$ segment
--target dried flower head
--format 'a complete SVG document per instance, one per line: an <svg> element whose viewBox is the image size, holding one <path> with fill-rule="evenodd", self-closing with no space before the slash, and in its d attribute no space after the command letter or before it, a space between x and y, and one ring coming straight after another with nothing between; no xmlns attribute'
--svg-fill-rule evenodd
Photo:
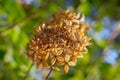
<svg viewBox="0 0 120 80"><path fill-rule="evenodd" d="M29 43L28 52L28 56L35 64L36 62L37 69L42 67L51 68L55 70L59 70L59 67L62 66L63 66L64 71L66 74L69 70L69 66L75 66L77 61L77 58L81 58L83 57L83 53L88 51L86 47L87 46L91 45L90 44L89 42L91 38L86 35L87 30L89 30L89 29L88 25L84 23L84 15L77 14L69 11L70 10L60 10L54 14L53 15L52 19L51 19L47 22L42 24L38 27L36 29L36 33L32 38Z"/></svg>

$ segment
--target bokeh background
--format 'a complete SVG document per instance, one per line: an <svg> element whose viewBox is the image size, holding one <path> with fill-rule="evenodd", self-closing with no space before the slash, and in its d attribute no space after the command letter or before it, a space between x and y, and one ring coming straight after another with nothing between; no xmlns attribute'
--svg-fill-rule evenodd
<svg viewBox="0 0 120 80"><path fill-rule="evenodd" d="M94 38L91 40L92 46L88 47L89 53L85 54L84 58L78 60L77 66L73 67L71 67L69 73L64 75L63 71L59 72L56 71L51 74L49 79L52 80L120 80L120 0L0 0L0 80L43 80L45 75L47 72L47 70L42 73L42 69L38 70L35 69L35 64L28 73L28 76L26 77L27 72L32 63L28 58L27 55L27 44L30 38L34 33L34 28L39 26L40 24L48 19L52 16L52 14L58 10L58 8L69 9L76 12L84 13L86 17L85 19L89 24L92 30L88 32L90 37Z"/></svg>

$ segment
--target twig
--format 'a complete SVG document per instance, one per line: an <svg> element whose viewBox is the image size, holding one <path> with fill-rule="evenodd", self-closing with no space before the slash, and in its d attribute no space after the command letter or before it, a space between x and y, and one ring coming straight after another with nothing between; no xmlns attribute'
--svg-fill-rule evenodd
<svg viewBox="0 0 120 80"><path fill-rule="evenodd" d="M28 73L29 73L34 63L32 63L27 72L24 78L22 79L25 80L26 80L27 76L28 78Z"/></svg>
<svg viewBox="0 0 120 80"><path fill-rule="evenodd" d="M17 26L18 25L22 24L27 21L30 20L39 14L40 14L41 9L42 10L46 10L44 9L47 8L50 4L52 1L52 0L49 1L49 0L48 1L50 2L46 2L46 4L40 7L39 10L38 10L35 12L27 16L20 21L15 23L14 24L9 26L9 27L6 28L1 31L0 32L1 33L6 31Z"/></svg>
<svg viewBox="0 0 120 80"><path fill-rule="evenodd" d="M114 40L116 36L120 33L120 22L118 22L117 28L111 32L113 33L110 34L110 36L107 41L107 45L104 49L102 53L103 56L106 55L110 48L112 44L113 42L114 44Z"/></svg>
<svg viewBox="0 0 120 80"><path fill-rule="evenodd" d="M38 14L40 10L37 11L27 16L20 21L13 24L6 28L1 31L0 32L1 33L13 28L16 27L21 24L33 18ZM41 8L40 7L40 9L41 9Z"/></svg>
<svg viewBox="0 0 120 80"><path fill-rule="evenodd" d="M49 75L47 75L45 80L48 80L48 78L50 75L52 71L52 68L51 68L48 74Z"/></svg>

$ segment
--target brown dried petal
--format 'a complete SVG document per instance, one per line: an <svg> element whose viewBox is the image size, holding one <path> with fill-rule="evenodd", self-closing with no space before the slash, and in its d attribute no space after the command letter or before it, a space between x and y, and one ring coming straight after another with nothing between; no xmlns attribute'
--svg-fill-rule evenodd
<svg viewBox="0 0 120 80"><path fill-rule="evenodd" d="M42 59L42 56L38 55L36 55L37 57L37 59Z"/></svg>
<svg viewBox="0 0 120 80"><path fill-rule="evenodd" d="M83 45L85 46L89 46L90 44L91 43L87 42Z"/></svg>
<svg viewBox="0 0 120 80"><path fill-rule="evenodd" d="M67 53L72 54L73 52L71 49L67 49Z"/></svg>
<svg viewBox="0 0 120 80"><path fill-rule="evenodd" d="M83 14L80 19L80 22L84 22L85 21L85 17L84 14Z"/></svg>
<svg viewBox="0 0 120 80"><path fill-rule="evenodd" d="M80 54L76 55L76 57L81 58L83 58L83 54Z"/></svg>
<svg viewBox="0 0 120 80"><path fill-rule="evenodd" d="M70 55L66 54L65 57L65 62L68 62L70 59Z"/></svg>
<svg viewBox="0 0 120 80"><path fill-rule="evenodd" d="M71 40L76 41L77 41L76 37L74 33L73 33L69 36L71 36Z"/></svg>
<svg viewBox="0 0 120 80"><path fill-rule="evenodd" d="M60 69L58 67L54 66L50 67L55 70L60 71Z"/></svg>
<svg viewBox="0 0 120 80"><path fill-rule="evenodd" d="M70 11L71 10L65 10L65 12L67 15Z"/></svg>
<svg viewBox="0 0 120 80"><path fill-rule="evenodd" d="M48 63L47 62L43 62L42 64L44 67L48 67Z"/></svg>
<svg viewBox="0 0 120 80"><path fill-rule="evenodd" d="M77 58L74 56L72 56L71 59L71 61L76 63L77 62Z"/></svg>
<svg viewBox="0 0 120 80"><path fill-rule="evenodd" d="M60 61L56 63L59 65L64 65L66 63L64 62L60 62Z"/></svg>
<svg viewBox="0 0 120 80"><path fill-rule="evenodd" d="M45 27L45 23L43 23L41 27L42 27L43 30Z"/></svg>
<svg viewBox="0 0 120 80"><path fill-rule="evenodd" d="M40 26L34 30L36 30L36 32L40 32L41 30L41 26Z"/></svg>
<svg viewBox="0 0 120 80"><path fill-rule="evenodd" d="M66 63L64 67L64 72L67 73L68 73L69 69L69 67Z"/></svg>
<svg viewBox="0 0 120 80"><path fill-rule="evenodd" d="M56 61L56 58L52 58L51 61L51 65L54 65Z"/></svg>
<svg viewBox="0 0 120 80"><path fill-rule="evenodd" d="M58 53L58 55L61 55L63 51L64 50L59 50Z"/></svg>
<svg viewBox="0 0 120 80"><path fill-rule="evenodd" d="M71 61L67 63L69 64L67 65L71 66L75 66L77 64L75 62Z"/></svg>
<svg viewBox="0 0 120 80"><path fill-rule="evenodd" d="M79 12L76 16L76 19L79 19L80 18L80 14Z"/></svg>
<svg viewBox="0 0 120 80"><path fill-rule="evenodd" d="M78 29L79 27L79 25L74 25L73 24L72 29Z"/></svg>
<svg viewBox="0 0 120 80"><path fill-rule="evenodd" d="M65 20L66 27L67 26L71 26L72 24L73 23L69 20Z"/></svg>
<svg viewBox="0 0 120 80"><path fill-rule="evenodd" d="M42 67L42 63L41 62L37 62L39 63L35 63L37 64L36 67L38 69Z"/></svg>
<svg viewBox="0 0 120 80"><path fill-rule="evenodd" d="M71 14L70 12L68 15L69 18L73 16L72 12Z"/></svg>
<svg viewBox="0 0 120 80"><path fill-rule="evenodd" d="M58 62L63 62L64 61L63 57L57 57Z"/></svg>
<svg viewBox="0 0 120 80"><path fill-rule="evenodd" d="M79 53L75 51L73 54L73 55L77 55Z"/></svg>
<svg viewBox="0 0 120 80"><path fill-rule="evenodd" d="M79 43L76 43L75 46L77 49L81 46L80 45Z"/></svg>
<svg viewBox="0 0 120 80"><path fill-rule="evenodd" d="M45 60L47 60L49 56L49 52L48 51L45 57Z"/></svg>
<svg viewBox="0 0 120 80"><path fill-rule="evenodd" d="M84 52L88 52L87 48L86 47L82 48L84 49Z"/></svg>
<svg viewBox="0 0 120 80"><path fill-rule="evenodd" d="M79 20L73 19L72 22L74 23L79 24L80 21Z"/></svg>
<svg viewBox="0 0 120 80"><path fill-rule="evenodd" d="M89 37L88 40L89 41L93 38L91 37Z"/></svg>

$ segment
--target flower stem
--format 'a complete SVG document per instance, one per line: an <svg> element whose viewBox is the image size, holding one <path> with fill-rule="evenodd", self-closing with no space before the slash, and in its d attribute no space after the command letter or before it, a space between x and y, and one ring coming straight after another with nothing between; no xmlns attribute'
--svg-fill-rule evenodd
<svg viewBox="0 0 120 80"><path fill-rule="evenodd" d="M48 74L49 75L47 75L45 80L48 80L48 78L50 75L52 71L52 70L51 68Z"/></svg>

